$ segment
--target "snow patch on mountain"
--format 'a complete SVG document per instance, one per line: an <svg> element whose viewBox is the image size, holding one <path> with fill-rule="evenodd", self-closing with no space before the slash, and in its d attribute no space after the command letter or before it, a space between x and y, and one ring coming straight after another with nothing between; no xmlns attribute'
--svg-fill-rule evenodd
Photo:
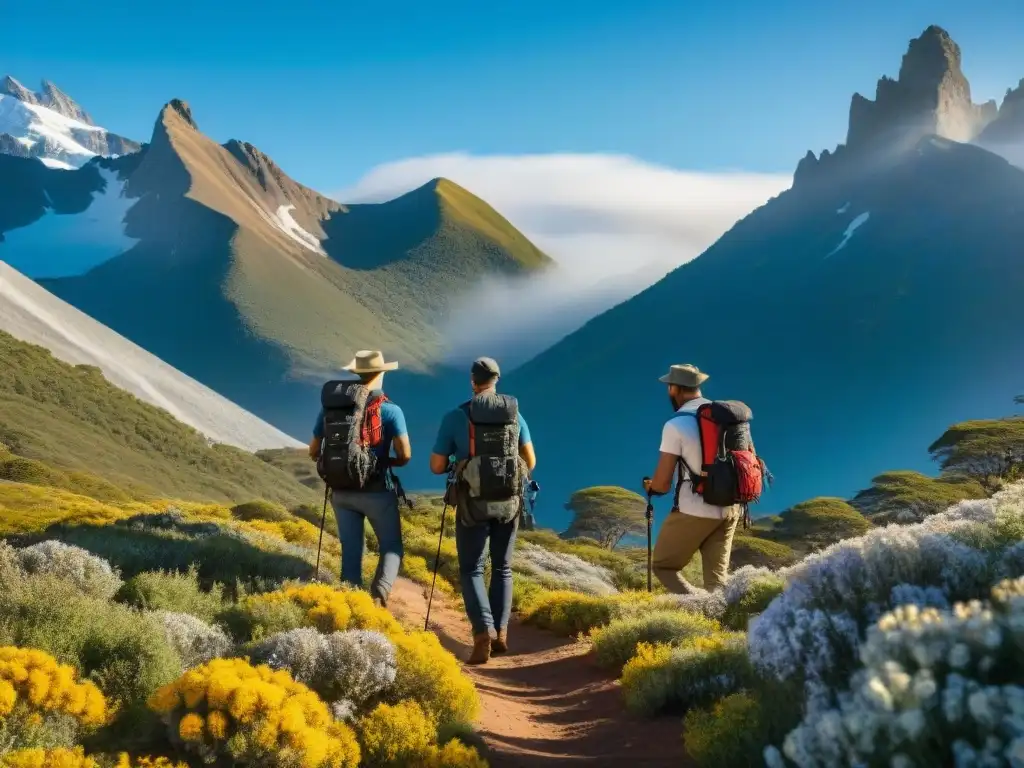
<svg viewBox="0 0 1024 768"><path fill-rule="evenodd" d="M269 224L284 234L290 239L307 249L323 256L327 255L323 249L318 238L302 228L290 213L296 207L292 205L280 205L273 214L264 209L259 203L250 199L250 203L260 216Z"/></svg>
<svg viewBox="0 0 1024 768"><path fill-rule="evenodd" d="M290 211L295 209L295 205L283 205L278 207L275 215L276 226L286 233L289 237L307 248L322 255L326 255L318 238L302 228L291 215Z"/></svg>
<svg viewBox="0 0 1024 768"><path fill-rule="evenodd" d="M62 164L50 167L79 167L97 155L81 143L81 137L96 134L96 140L106 133L104 129L65 116L55 111L39 105L27 103L7 95L0 95L0 133L8 133L43 159L55 161Z"/></svg>
<svg viewBox="0 0 1024 768"><path fill-rule="evenodd" d="M110 382L143 400L167 411L176 418L196 429L212 441L236 446L245 450L254 451L265 448L300 447L301 443L216 393L50 293L0 260L0 329L23 341L46 347L57 358L71 364L87 364L99 367Z"/></svg>
<svg viewBox="0 0 1024 768"><path fill-rule="evenodd" d="M14 268L34 279L63 277L80 275L133 247L139 241L125 234L124 216L137 201L124 196L124 182L118 179L116 173L106 168L95 167L105 183L103 190L95 194L89 207L77 214L59 214L48 209L42 218L25 227L8 230L0 247L0 256Z"/></svg>
<svg viewBox="0 0 1024 768"><path fill-rule="evenodd" d="M844 248L855 232L865 223L870 219L870 212L866 212L857 216L849 225L844 233L842 241L824 258L829 258L843 248Z"/></svg>

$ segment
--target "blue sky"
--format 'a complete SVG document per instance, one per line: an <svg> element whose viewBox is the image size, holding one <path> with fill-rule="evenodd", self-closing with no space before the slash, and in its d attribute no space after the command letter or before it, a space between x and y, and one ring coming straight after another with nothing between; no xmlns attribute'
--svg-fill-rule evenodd
<svg viewBox="0 0 1024 768"><path fill-rule="evenodd" d="M625 1L576 3L529 0L502 3L394 0L390 3L207 1L81 3L52 0L42 9L24 2L7 4L0 36L0 70L34 87L43 76L54 80L108 128L145 141L160 106L174 96L189 100L201 129L218 140L241 138L262 148L300 181L326 191L345 188L377 164L430 153L626 153L653 163L696 170L790 171L806 149L831 147L843 139L850 95L855 89L872 95L877 76L896 73L907 42L932 22L946 27L961 45L976 99L997 97L1024 76L1024 50L1019 43L1024 7L1018 0L858 2Z"/></svg>

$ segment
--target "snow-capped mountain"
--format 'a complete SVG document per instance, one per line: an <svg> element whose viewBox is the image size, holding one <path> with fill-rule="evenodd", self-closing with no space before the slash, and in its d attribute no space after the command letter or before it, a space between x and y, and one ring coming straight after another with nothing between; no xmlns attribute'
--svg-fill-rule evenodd
<svg viewBox="0 0 1024 768"><path fill-rule="evenodd" d="M95 125L91 117L78 104L49 81L43 81L41 92L33 92L8 75L0 83L0 153L37 158L50 167L65 169L79 168L95 156L117 156L138 151L141 145Z"/></svg>

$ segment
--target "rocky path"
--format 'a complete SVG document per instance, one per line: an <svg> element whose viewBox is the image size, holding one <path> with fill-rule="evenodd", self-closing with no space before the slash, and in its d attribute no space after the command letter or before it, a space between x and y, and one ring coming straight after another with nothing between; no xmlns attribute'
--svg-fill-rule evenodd
<svg viewBox="0 0 1024 768"><path fill-rule="evenodd" d="M476 728L485 743L491 768L542 768L575 764L642 768L690 766L682 743L680 719L670 718L648 721L631 717L625 712L618 683L595 666L582 644L514 621L509 632L510 654L494 657L486 666L463 666L479 691L482 705ZM435 596L430 623L445 647L462 660L468 656L471 635L466 616ZM389 606L400 619L422 627L426 608L425 588L401 578L394 589Z"/></svg>

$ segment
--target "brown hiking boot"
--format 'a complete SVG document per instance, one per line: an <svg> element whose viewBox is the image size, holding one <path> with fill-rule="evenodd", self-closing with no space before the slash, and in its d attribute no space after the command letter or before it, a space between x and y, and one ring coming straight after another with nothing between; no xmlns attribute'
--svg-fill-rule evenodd
<svg viewBox="0 0 1024 768"><path fill-rule="evenodd" d="M497 632L497 636L491 643L491 654L502 654L508 652L507 639L507 629L502 629Z"/></svg>
<svg viewBox="0 0 1024 768"><path fill-rule="evenodd" d="M484 664L489 660L491 651L491 638L489 632L484 632L473 636L474 644L472 652L467 663L472 664Z"/></svg>

